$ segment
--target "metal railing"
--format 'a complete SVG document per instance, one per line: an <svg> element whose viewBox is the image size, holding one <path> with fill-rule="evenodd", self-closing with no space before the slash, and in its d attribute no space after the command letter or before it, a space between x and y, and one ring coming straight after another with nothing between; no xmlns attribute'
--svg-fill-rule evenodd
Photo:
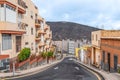
<svg viewBox="0 0 120 80"><path fill-rule="evenodd" d="M22 0L18 0L18 5L22 6L20 7L26 8L27 7L25 2Z"/></svg>

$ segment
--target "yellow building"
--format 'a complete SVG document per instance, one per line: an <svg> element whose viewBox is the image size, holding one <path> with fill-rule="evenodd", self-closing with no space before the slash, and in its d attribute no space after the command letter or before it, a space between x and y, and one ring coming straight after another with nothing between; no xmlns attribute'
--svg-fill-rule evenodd
<svg viewBox="0 0 120 80"><path fill-rule="evenodd" d="M6 57L12 58L16 57L22 48L23 49L25 47L29 47L31 50L32 54L39 54L41 52L50 50L50 48L52 45L52 40L51 42L52 37L52 33L49 26L46 23L44 19L40 16L39 17L39 12L37 7L35 6L31 0L0 0L0 60L3 59L8 58Z"/></svg>

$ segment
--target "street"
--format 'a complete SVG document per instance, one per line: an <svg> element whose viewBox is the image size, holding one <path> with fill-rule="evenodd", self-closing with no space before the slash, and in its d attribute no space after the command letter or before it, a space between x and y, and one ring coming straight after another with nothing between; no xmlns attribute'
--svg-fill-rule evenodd
<svg viewBox="0 0 120 80"><path fill-rule="evenodd" d="M96 76L87 70L82 67L81 65L76 62L74 58L70 57L65 58L62 62L61 62L52 67L51 67L48 69L42 72L40 72L36 74L24 77L13 79L11 80L98 80Z"/></svg>

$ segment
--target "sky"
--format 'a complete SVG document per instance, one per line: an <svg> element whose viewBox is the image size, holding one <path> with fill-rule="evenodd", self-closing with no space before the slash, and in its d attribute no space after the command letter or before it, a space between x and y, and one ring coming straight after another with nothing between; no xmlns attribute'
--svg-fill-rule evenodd
<svg viewBox="0 0 120 80"><path fill-rule="evenodd" d="M37 7L38 7L40 15L44 18L45 18L46 21L65 21L74 22L95 27L101 28L104 29L113 30L113 29L117 30L120 29L120 0L32 0Z"/></svg>

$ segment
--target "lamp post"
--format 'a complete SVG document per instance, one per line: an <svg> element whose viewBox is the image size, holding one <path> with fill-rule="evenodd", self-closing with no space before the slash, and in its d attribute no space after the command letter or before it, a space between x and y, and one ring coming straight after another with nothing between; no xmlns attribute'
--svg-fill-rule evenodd
<svg viewBox="0 0 120 80"><path fill-rule="evenodd" d="M13 76L15 76L15 65L16 61L14 59L13 61Z"/></svg>

